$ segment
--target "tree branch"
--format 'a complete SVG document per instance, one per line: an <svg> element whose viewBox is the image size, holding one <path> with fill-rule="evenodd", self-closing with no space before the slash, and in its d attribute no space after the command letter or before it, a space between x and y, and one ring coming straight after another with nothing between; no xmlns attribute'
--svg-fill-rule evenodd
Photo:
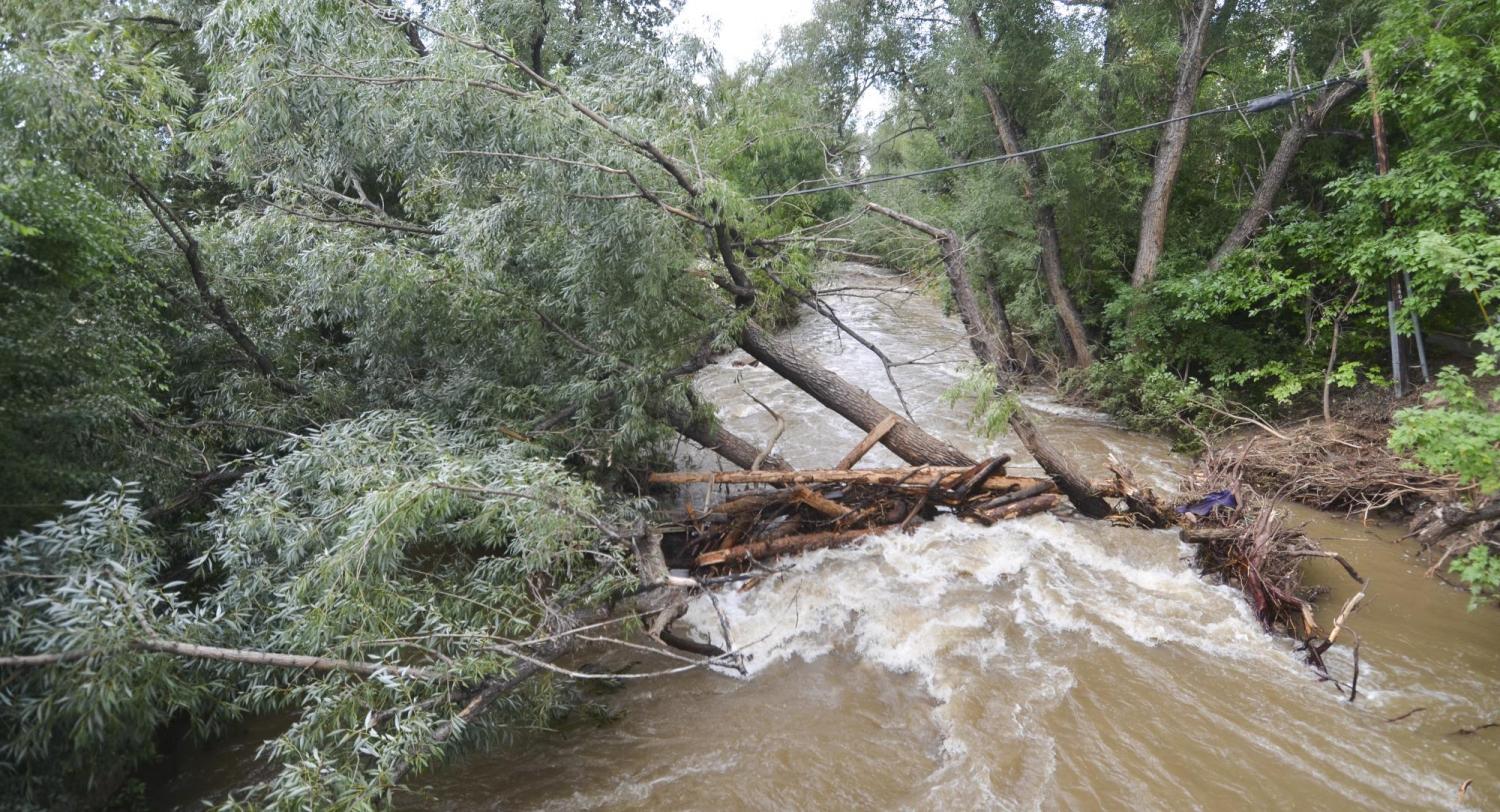
<svg viewBox="0 0 1500 812"><path fill-rule="evenodd" d="M213 291L204 268L199 245L186 223L158 194L151 189L135 173L131 172L126 174L142 203L183 255L190 275L197 290L201 304L205 307L211 320L231 338L262 376L276 388L284 393L294 395L302 393L302 386L279 376L271 360L250 337L230 311L224 299Z"/></svg>

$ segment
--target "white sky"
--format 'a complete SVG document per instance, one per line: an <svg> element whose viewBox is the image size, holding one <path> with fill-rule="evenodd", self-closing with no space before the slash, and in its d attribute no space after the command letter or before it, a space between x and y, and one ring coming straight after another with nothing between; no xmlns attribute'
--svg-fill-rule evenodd
<svg viewBox="0 0 1500 812"><path fill-rule="evenodd" d="M726 68L732 71L746 61L764 45L775 40L782 27L806 21L812 17L813 0L687 0L672 27L687 32L691 32L714 44L723 56Z"/></svg>
<svg viewBox="0 0 1500 812"><path fill-rule="evenodd" d="M814 0L687 0L671 28L686 33L692 33L713 44L723 57L725 68L731 72L747 61L758 51L774 44L783 27L804 22L812 17ZM856 110L856 118L861 125L870 126L889 105L891 100L883 89L873 89L866 92Z"/></svg>

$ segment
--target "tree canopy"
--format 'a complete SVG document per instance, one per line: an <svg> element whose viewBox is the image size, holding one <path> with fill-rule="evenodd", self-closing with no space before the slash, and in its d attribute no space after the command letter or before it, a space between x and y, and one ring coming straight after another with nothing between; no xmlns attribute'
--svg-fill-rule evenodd
<svg viewBox="0 0 1500 812"><path fill-rule="evenodd" d="M1493 383L1500 350L1500 155L1489 133L1500 127L1500 9L1484 0L1095 0L824 0L772 50L730 70L704 42L670 32L674 0L471 0L464 2L209 0L14 0L0 10L0 371L0 656L43 665L0 678L0 803L110 791L100 761L131 769L151 757L156 730L184 716L201 738L244 715L286 711L294 720L263 752L277 769L231 803L371 807L442 754L551 717L571 696L563 673L503 696L504 713L478 714L511 678L547 668L546 642L564 618L648 588L626 535L650 509L636 474L667 457L677 433L735 452L686 378L728 347L783 353L767 334L812 298L819 260L851 258L914 270L945 301L970 295L1003 340L1002 379L1056 379L1138 427L1167 431L1215 418L1203 404L1226 398L1287 414L1314 406L1322 392L1390 383L1387 290L1394 272L1411 280L1393 320L1403 337L1421 319L1439 386L1400 415L1392 445L1491 494L1500 489L1500 440ZM1076 147L880 184L868 180L1003 155L1169 119L1177 120ZM845 383L823 401L852 421L879 422L884 407ZM1317 84L1281 107L1184 120L1182 115ZM1377 169L1370 120L1379 112L1389 144L1389 172ZM911 448L946 450L905 423L891 436ZM831 183L844 188L786 198L779 193ZM930 227L914 231L871 204Z"/></svg>

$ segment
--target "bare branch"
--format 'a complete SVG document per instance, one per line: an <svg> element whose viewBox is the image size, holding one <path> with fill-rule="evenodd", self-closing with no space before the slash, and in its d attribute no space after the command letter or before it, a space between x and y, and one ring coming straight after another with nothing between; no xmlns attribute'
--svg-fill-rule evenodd
<svg viewBox="0 0 1500 812"><path fill-rule="evenodd" d="M452 678L428 668L355 661L325 657L217 647L156 638L147 638L130 642L126 648L130 650L178 655L190 658L329 672L343 672L368 677L387 675L411 679L433 681ZM37 667L117 653L107 649L87 649L74 651L31 655L0 656L0 668Z"/></svg>

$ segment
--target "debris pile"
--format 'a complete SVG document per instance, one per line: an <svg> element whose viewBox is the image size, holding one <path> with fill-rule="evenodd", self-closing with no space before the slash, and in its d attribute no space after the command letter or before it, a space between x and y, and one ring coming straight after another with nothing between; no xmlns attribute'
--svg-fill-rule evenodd
<svg viewBox="0 0 1500 812"><path fill-rule="evenodd" d="M1203 574L1240 590L1266 631L1281 631L1299 642L1298 649L1316 673L1348 693L1351 702L1357 694L1359 671L1358 635L1345 624L1364 599L1368 582L1339 553L1323 550L1298 527L1287 526L1281 510L1244 481L1243 454L1211 450L1185 485L1188 491L1202 493L1211 486L1219 489L1180 512L1180 539L1195 548L1195 564ZM1333 559L1359 586L1328 629L1321 628L1314 617L1314 604L1323 589L1304 584L1301 563L1308 558ZM1347 685L1331 675L1323 656L1344 633L1354 637L1353 672Z"/></svg>
<svg viewBox="0 0 1500 812"><path fill-rule="evenodd" d="M1371 513L1390 507L1411 509L1421 502L1447 503L1457 501L1466 494L1456 477L1427 473L1391 452L1387 444L1388 430L1384 427L1366 428L1347 423L1311 422L1300 426L1271 429L1230 446L1224 452L1237 458L1245 480L1266 493L1274 493L1323 510L1360 514L1367 519Z"/></svg>
<svg viewBox="0 0 1500 812"><path fill-rule="evenodd" d="M1006 476L1004 468L1010 457L1002 455L969 467L939 466L853 470L848 458L837 468L778 471L682 472L652 474L654 484L750 486L716 503L697 509L689 505L670 513L661 527L663 549L670 567L692 570L744 567L777 556L844 544L869 535L897 528L908 531L917 523L949 511L966 520L984 524L1049 510L1061 499L1051 479Z"/></svg>

